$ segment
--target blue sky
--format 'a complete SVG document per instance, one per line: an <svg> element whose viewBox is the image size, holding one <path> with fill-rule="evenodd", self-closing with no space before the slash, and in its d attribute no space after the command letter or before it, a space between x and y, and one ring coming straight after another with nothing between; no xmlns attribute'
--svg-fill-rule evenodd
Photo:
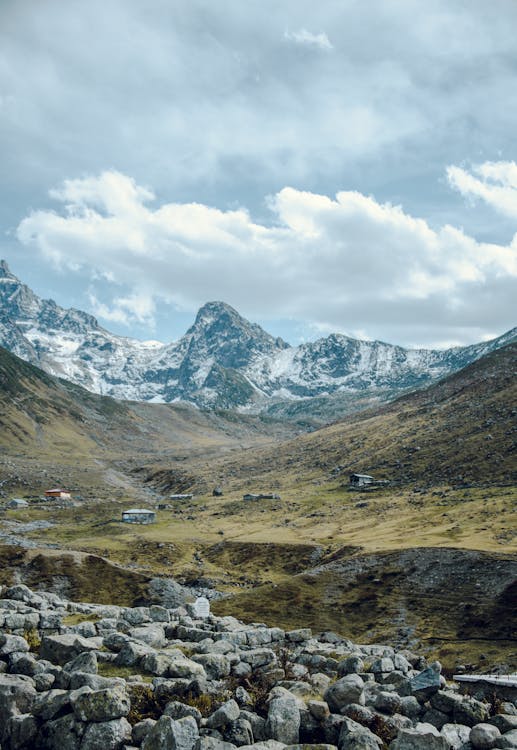
<svg viewBox="0 0 517 750"><path fill-rule="evenodd" d="M292 343L336 331L408 345L441 346L473 342L499 334L515 325L517 192L515 125L517 118L517 7L512 0L499 0L494 7L478 0L411 0L334 2L210 0L115 0L111 2L68 0L5 0L0 5L0 255L39 295L95 313L103 326L121 334L169 341L181 336L204 301L221 299Z"/></svg>

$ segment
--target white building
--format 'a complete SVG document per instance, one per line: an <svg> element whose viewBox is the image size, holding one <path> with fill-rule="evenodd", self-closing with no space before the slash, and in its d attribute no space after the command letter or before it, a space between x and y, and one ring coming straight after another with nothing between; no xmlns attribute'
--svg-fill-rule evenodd
<svg viewBox="0 0 517 750"><path fill-rule="evenodd" d="M147 509L142 509L134 508L122 512L122 521L128 523L148 524L156 522L156 514L154 511Z"/></svg>

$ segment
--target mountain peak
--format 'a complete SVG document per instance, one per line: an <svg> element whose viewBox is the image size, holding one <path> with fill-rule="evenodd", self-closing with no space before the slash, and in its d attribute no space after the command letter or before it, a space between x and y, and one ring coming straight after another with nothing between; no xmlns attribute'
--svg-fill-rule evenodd
<svg viewBox="0 0 517 750"><path fill-rule="evenodd" d="M15 275L11 272L9 267L6 261L0 258L0 280L7 280L17 282L19 281Z"/></svg>
<svg viewBox="0 0 517 750"><path fill-rule="evenodd" d="M210 323L224 315L229 315L233 318L244 320L240 314L232 307L226 303L221 301L211 301L204 304L198 311L194 325Z"/></svg>

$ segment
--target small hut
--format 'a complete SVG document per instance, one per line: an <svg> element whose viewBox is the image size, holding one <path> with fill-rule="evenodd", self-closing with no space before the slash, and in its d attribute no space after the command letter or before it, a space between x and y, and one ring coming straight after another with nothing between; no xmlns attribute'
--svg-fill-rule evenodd
<svg viewBox="0 0 517 750"><path fill-rule="evenodd" d="M45 498L52 499L58 498L59 499L70 499L71 496L70 492L61 488L54 488L44 492Z"/></svg>
<svg viewBox="0 0 517 750"><path fill-rule="evenodd" d="M134 508L122 512L122 521L126 523L149 524L156 522L156 514L154 511L147 509L142 509Z"/></svg>
<svg viewBox="0 0 517 750"><path fill-rule="evenodd" d="M353 487L362 487L373 483L374 481L373 476L362 474L352 473L354 474L350 474L350 485Z"/></svg>

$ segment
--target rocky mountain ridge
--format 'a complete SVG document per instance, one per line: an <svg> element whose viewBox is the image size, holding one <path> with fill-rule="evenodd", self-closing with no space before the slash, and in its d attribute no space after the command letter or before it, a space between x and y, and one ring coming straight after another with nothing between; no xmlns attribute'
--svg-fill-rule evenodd
<svg viewBox="0 0 517 750"><path fill-rule="evenodd" d="M332 631L316 634L304 627L288 631L258 623L246 625L232 617L217 617L191 603L170 608L159 605L128 607L71 602L59 595L15 585L1 590L0 609L0 738L3 750L135 750L237 750L276 750L309 748L331 750L474 750L517 747L516 688L495 685L486 679L474 684L475 697L461 694L456 683L446 683L439 661L428 665L420 655L383 645L358 645Z"/></svg>
<svg viewBox="0 0 517 750"><path fill-rule="evenodd" d="M237 408L262 411L279 404L304 403L304 399L376 395L383 399L412 388L417 388L458 370L482 356L516 339L517 328L489 342L443 350L409 350L379 341L362 341L338 334L297 346L291 346L241 317L233 308L223 302L209 302L200 309L192 326L177 342L166 344L154 341L141 341L115 335L100 326L95 318L79 310L61 308L54 301L40 299L10 271L5 261L0 261L0 345L53 375L65 378L94 392L120 399L161 402L187 401L203 408Z"/></svg>

